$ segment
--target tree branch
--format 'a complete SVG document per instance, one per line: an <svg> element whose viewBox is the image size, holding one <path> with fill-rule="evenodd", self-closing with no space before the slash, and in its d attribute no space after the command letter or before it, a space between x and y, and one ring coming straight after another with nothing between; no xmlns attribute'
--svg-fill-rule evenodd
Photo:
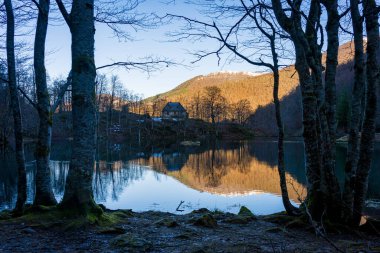
<svg viewBox="0 0 380 253"><path fill-rule="evenodd" d="M38 105L27 95L25 91L24 91L19 87L17 87L17 88L28 101L37 111L39 109Z"/></svg>
<svg viewBox="0 0 380 253"><path fill-rule="evenodd" d="M8 80L1 77L0 76L0 81L8 83L10 82Z"/></svg>
<svg viewBox="0 0 380 253"><path fill-rule="evenodd" d="M212 55L216 55L218 58L218 63L220 60L220 53L225 46L227 48L236 55L247 62L253 65L259 66L263 66L268 68L273 69L273 65L263 62L260 58L257 62L250 59L246 56L239 52L236 45L232 45L232 44L228 42L228 39L232 33L233 30L237 28L242 21L246 18L253 9L254 8L250 8L228 31L226 36L224 36L220 28L219 28L214 21L212 24L193 19L183 16L171 14L165 15L168 17L176 18L184 20L190 25L197 24L208 28L212 28L216 32L216 36L206 33L194 34L188 33L184 33L184 37L195 37L193 36L205 37L217 40L222 44L217 50L210 52L201 52L197 54L198 59L192 63L197 62L206 57Z"/></svg>
<svg viewBox="0 0 380 253"><path fill-rule="evenodd" d="M61 86L59 90L57 95L57 99L54 103L51 108L51 111L54 113L62 101L62 97L63 98L65 93L70 85L71 85L72 79L72 73L70 70L70 72L67 79L66 83Z"/></svg>
<svg viewBox="0 0 380 253"><path fill-rule="evenodd" d="M183 65L169 60L148 58L143 61L139 62L129 62L121 61L108 64L100 66L96 68L98 70L107 68L118 67L123 67L127 70L136 69L149 73L148 74L152 72L152 71L159 70L163 67L160 66L163 65L167 67L174 65Z"/></svg>
<svg viewBox="0 0 380 253"><path fill-rule="evenodd" d="M56 2L62 15L66 22L69 27L71 28L71 20L70 15L67 11L67 10L62 1L63 0L56 0Z"/></svg>
<svg viewBox="0 0 380 253"><path fill-rule="evenodd" d="M41 7L40 8L40 4L35 0L31 0L37 7L39 11L40 12L44 14L45 14Z"/></svg>

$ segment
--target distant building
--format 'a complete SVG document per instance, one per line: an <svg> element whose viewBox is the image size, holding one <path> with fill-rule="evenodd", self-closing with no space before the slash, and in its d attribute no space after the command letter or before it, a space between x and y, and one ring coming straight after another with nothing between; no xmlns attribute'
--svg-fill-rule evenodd
<svg viewBox="0 0 380 253"><path fill-rule="evenodd" d="M165 106L162 111L162 116L161 114L162 119L173 120L183 120L188 118L188 114L185 108L178 102L168 102Z"/></svg>

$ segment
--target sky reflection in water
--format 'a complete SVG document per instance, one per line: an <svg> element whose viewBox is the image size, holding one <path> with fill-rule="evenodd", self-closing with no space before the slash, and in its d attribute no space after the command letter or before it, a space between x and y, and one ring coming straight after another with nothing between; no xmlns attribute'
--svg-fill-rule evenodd
<svg viewBox="0 0 380 253"><path fill-rule="evenodd" d="M181 213L186 213L199 208L205 207L211 210L219 210L237 213L242 205L246 206L257 214L269 214L283 210L280 194L279 179L277 169L277 143L270 141L256 141L254 142L230 143L222 142L203 147L187 147L173 146L169 148L152 148L148 150L139 150L127 145L102 145L98 153L94 176L94 192L95 200L111 209L132 209L136 211L154 210ZM299 142L289 142L285 144L286 156L287 176L290 197L294 203L306 196L306 182L304 170L303 144ZM53 189L58 201L63 197L65 180L69 166L70 152L67 148L70 143L56 143L53 147L51 164ZM0 161L3 169L0 173L0 210L11 208L16 202L16 176L13 157L6 157ZM379 180L380 175L379 158L375 157L370 179L369 192L369 198L380 199ZM34 177L35 173L32 154L33 148L29 146L28 161L28 201L32 202L34 194ZM342 181L345 147L338 148L337 175ZM181 201L185 201L180 208L183 212L175 211ZM377 145L376 152L380 151Z"/></svg>

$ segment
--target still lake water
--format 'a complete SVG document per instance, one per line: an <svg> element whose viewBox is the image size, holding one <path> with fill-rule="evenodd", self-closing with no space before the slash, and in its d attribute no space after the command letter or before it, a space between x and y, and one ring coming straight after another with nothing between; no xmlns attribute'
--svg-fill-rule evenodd
<svg viewBox="0 0 380 253"><path fill-rule="evenodd" d="M177 213L188 213L195 209L205 207L211 210L219 210L237 213L242 205L246 206L257 214L268 214L284 210L280 195L279 178L277 170L277 145L275 141L262 140L256 141L233 143L221 142L201 147L192 147L172 146L168 148L155 148L139 149L130 145L106 144L100 146L97 153L93 184L95 200L110 209L132 209L136 211L156 210ZM289 195L293 203L297 203L306 196L306 184L303 146L303 142L285 142L285 160L286 164ZM6 155L0 158L0 210L12 208L15 204L17 191L17 176L15 163L13 155ZM51 161L52 184L56 198L60 200L63 196L65 181L69 166L70 154L70 142L59 142L54 144L52 148ZM369 199L380 200L380 145L377 144L370 178L368 194ZM33 160L33 145L26 146L27 156L28 203L32 202L34 193L35 164ZM342 145L337 148L337 176L343 181L344 162L346 150ZM183 202L179 209L183 212L175 211L182 200Z"/></svg>

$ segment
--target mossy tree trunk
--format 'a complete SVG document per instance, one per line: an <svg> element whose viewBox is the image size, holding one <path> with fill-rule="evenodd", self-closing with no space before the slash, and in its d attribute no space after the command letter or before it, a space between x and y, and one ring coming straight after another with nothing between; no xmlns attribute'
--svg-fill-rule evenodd
<svg viewBox="0 0 380 253"><path fill-rule="evenodd" d="M17 88L16 77L15 50L15 43L14 39L15 33L15 21L13 9L12 2L11 0L5 0L4 3L6 9L7 23L6 40L6 44L8 71L8 83L10 95L10 101L11 107L13 114L14 124L15 146L18 177L18 184L17 188L18 192L16 205L15 210L18 213L22 212L24 207L27 196L26 187L26 174L25 165L24 146L23 139L22 118Z"/></svg>
<svg viewBox="0 0 380 253"><path fill-rule="evenodd" d="M34 67L37 98L37 108L39 116L39 127L37 147L36 146L35 155L37 168L36 179L36 190L34 202L34 205L44 205L48 206L57 204L52 189L49 163L50 159L52 124L52 115L49 95L47 85L45 62L45 44L47 32L49 14L50 4L50 0L40 0L38 4L39 8L34 46Z"/></svg>
<svg viewBox="0 0 380 253"><path fill-rule="evenodd" d="M61 208L72 209L76 210L79 214L100 213L101 210L94 201L93 196L92 184L95 158L96 142L96 125L95 112L96 108L95 85L96 70L94 60L94 37L95 33L94 18L94 0L73 0L72 5L71 14L67 13L61 1L57 0L60 8L70 28L72 39L72 99L73 133L72 156L63 199L60 205Z"/></svg>

